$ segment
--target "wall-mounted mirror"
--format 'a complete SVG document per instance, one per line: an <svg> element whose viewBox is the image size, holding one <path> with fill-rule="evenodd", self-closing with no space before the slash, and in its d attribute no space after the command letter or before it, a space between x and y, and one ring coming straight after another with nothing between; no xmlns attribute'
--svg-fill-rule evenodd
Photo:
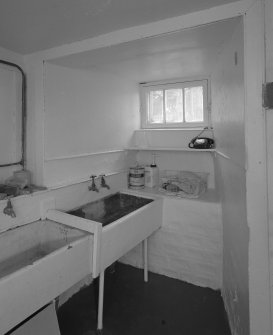
<svg viewBox="0 0 273 335"><path fill-rule="evenodd" d="M11 166L20 165L24 168L25 158L25 131L26 109L26 80L25 75L20 66L0 59L0 168Z"/></svg>

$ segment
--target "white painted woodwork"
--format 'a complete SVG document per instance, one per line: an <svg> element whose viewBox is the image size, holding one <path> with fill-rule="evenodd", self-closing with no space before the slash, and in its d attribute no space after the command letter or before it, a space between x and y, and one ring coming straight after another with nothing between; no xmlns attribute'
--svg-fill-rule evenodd
<svg viewBox="0 0 273 335"><path fill-rule="evenodd" d="M273 235L273 209L272 205L273 201L273 116L272 109L268 109L265 113L266 113L266 124L267 146L267 171L268 193L268 204L269 238L269 246L270 268L270 279L271 301L271 329L273 329L273 319L272 315L273 297ZM265 17L266 41L265 39L266 47L266 70L265 77L266 82L273 82L273 5L271 0L265 0Z"/></svg>
<svg viewBox="0 0 273 335"><path fill-rule="evenodd" d="M1 163L10 163L21 159L20 153L22 149L18 145L21 141L20 139L16 145L16 134L20 134L20 129L16 127L20 125L20 121L16 126L15 122L16 114L14 110L14 115L12 121L11 119L7 120L13 130L13 132L6 133L3 137L4 129L1 130L1 139L0 143L1 153ZM0 59L15 63L22 67L24 70L23 57L20 55L0 47ZM13 172L21 168L21 166L13 166L2 168L0 170L0 183L5 181L9 177L13 174ZM1 120L3 120L4 113L3 108L2 110L6 98L2 96L1 101ZM12 144L13 149L10 150ZM4 88L1 88L2 93ZM1 124L5 123L1 121Z"/></svg>
<svg viewBox="0 0 273 335"><path fill-rule="evenodd" d="M74 184L83 180L85 181L89 179L91 175L100 175L101 173L105 174L120 173L128 170L129 166L133 166L135 163L135 153L126 152L122 150L123 151L111 152L97 155L93 154L83 156L67 158L67 159L55 159L45 162L44 177L45 185L50 188L60 187L64 185Z"/></svg>
<svg viewBox="0 0 273 335"><path fill-rule="evenodd" d="M44 185L44 102L44 69L43 60L34 58L27 62L25 59L25 66L27 78L27 139L26 144L27 168L32 174L32 182L37 185Z"/></svg>
<svg viewBox="0 0 273 335"><path fill-rule="evenodd" d="M149 37L177 31L184 29L195 27L236 17L243 15L255 0L242 0L227 4L214 7L171 18L132 27L113 31L112 32L95 37L56 47L39 52L36 52L26 56L32 58L33 56L48 60L72 54L100 48L113 45Z"/></svg>
<svg viewBox="0 0 273 335"><path fill-rule="evenodd" d="M130 144L134 148L144 149L155 148L170 148L180 150L178 149L184 150L182 149L188 148L188 145L192 138L196 137L202 130L202 128L192 129L141 129L135 130ZM213 137L213 130L205 130L202 135L208 137Z"/></svg>
<svg viewBox="0 0 273 335"><path fill-rule="evenodd" d="M212 119L217 149L221 153L215 157L215 168L216 182L220 191L222 209L223 231L223 281L222 292L232 332L240 334L249 334L248 289L249 284L248 271L248 253L249 233L246 210L245 141L245 133L244 128L245 116L244 93L244 47L243 24L242 19L234 27L233 35L220 54L219 59L212 74Z"/></svg>
<svg viewBox="0 0 273 335"><path fill-rule="evenodd" d="M36 334L43 335L60 335L60 333L57 316L55 308L53 303L52 303L44 309L21 326L13 332L12 331L11 335L38 335Z"/></svg>
<svg viewBox="0 0 273 335"><path fill-rule="evenodd" d="M90 1L78 0L76 4L70 0L45 3L40 0L30 0L23 5L20 0L0 6L0 19L2 23L2 28L5 33L0 35L0 43L7 48L25 54L56 46L70 43L124 28L139 25L172 17L202 10L220 5L217 0L204 0L201 2L197 0L188 1L184 0L177 1L173 0L152 0L148 3L144 0L140 0L136 3L131 1L124 2L120 1L103 0L99 1ZM221 5L228 4L235 0L222 0ZM54 29L55 35L50 34L50 29ZM12 27L10 26L8 16L13 23ZM34 26L37 29L32 29L35 22L40 22Z"/></svg>
<svg viewBox="0 0 273 335"><path fill-rule="evenodd" d="M157 81L181 78L185 82L187 78L205 79L210 74L222 46L229 37L236 19L232 19L197 27L177 31L170 34L165 34L119 44L75 54L51 60L52 63L70 68L78 69L89 71L95 68L101 71L122 76L135 83Z"/></svg>
<svg viewBox="0 0 273 335"><path fill-rule="evenodd" d="M216 150L214 149L198 149L183 147L179 148L175 147L128 147L130 148L126 148L126 150L133 151L165 151L184 152L196 152L194 153L203 152L216 152Z"/></svg>
<svg viewBox="0 0 273 335"><path fill-rule="evenodd" d="M148 282L148 238L146 238L143 242L143 255L144 255L143 259L144 275L144 281L147 282Z"/></svg>
<svg viewBox="0 0 273 335"><path fill-rule="evenodd" d="M92 242L89 236L80 231L75 233L72 228L47 221L38 221L0 234L1 255L0 266L1 270L0 277L0 298L1 302L0 311L0 333L3 334L12 328L83 278L91 272L90 265L91 249ZM42 255L35 257L35 252L39 253L41 247ZM11 244L14 248L9 248Z"/></svg>
<svg viewBox="0 0 273 335"><path fill-rule="evenodd" d="M104 272L103 270L100 274L99 279L99 293L98 310L98 315L97 328L99 331L103 329L103 312L104 288Z"/></svg>
<svg viewBox="0 0 273 335"><path fill-rule="evenodd" d="M22 98L21 91L22 93L22 76L18 69L0 63L0 99L1 103L0 108L0 135L1 151L0 164L6 164L18 162L21 160L22 156L21 148L22 148Z"/></svg>
<svg viewBox="0 0 273 335"><path fill-rule="evenodd" d="M265 34L266 59L265 58L266 64L266 81L269 82L273 82L273 5L271 0L265 0L265 30L266 28Z"/></svg>
<svg viewBox="0 0 273 335"><path fill-rule="evenodd" d="M265 79L265 56L264 5L264 1L258 1L248 11L244 22L245 32L244 37L245 45L245 95L246 107L245 130L247 154L246 185L247 215L249 230L249 299L250 321L250 334L268 334L272 333L271 324L272 313L270 307L269 259L268 236L267 182L266 159L266 135L265 112L262 106L262 85ZM256 140L252 141L254 133Z"/></svg>
<svg viewBox="0 0 273 335"><path fill-rule="evenodd" d="M1 46L0 47L0 57L2 60L6 60L17 64L23 68L24 66L24 60L22 55L14 52Z"/></svg>

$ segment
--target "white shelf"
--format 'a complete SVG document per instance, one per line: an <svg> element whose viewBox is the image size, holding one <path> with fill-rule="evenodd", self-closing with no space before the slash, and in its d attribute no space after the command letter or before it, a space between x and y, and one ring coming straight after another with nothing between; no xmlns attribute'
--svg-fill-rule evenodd
<svg viewBox="0 0 273 335"><path fill-rule="evenodd" d="M214 152L217 150L215 149L202 149L184 148L165 147L129 147L125 149L131 151L169 151L188 152Z"/></svg>
<svg viewBox="0 0 273 335"><path fill-rule="evenodd" d="M172 195L168 195L167 193L159 191L158 187L156 188L148 188L147 187L138 190L130 189L131 188L125 189L125 191L129 191L141 195L149 195L154 196L152 195L159 196L165 198L178 200L183 201L208 202L213 203L219 203L219 197L218 192L214 189L207 189L207 191L198 198L192 198L180 197Z"/></svg>

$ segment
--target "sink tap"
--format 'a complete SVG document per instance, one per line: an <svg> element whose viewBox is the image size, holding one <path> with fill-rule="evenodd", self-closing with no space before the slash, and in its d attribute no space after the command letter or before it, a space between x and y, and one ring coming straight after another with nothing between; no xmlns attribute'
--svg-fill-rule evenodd
<svg viewBox="0 0 273 335"><path fill-rule="evenodd" d="M15 213L10 199L8 199L7 204L3 211L4 214L12 217L13 218L17 217L16 216L16 214Z"/></svg>
<svg viewBox="0 0 273 335"><path fill-rule="evenodd" d="M111 189L110 188L110 186L106 184L105 179L105 174L101 174L103 175L100 175L101 179L101 185L99 185L103 188Z"/></svg>
<svg viewBox="0 0 273 335"><path fill-rule="evenodd" d="M99 191L95 183L95 181L96 175L92 175L90 178L92 179L92 183L91 186L88 187L89 191L92 191L99 192Z"/></svg>

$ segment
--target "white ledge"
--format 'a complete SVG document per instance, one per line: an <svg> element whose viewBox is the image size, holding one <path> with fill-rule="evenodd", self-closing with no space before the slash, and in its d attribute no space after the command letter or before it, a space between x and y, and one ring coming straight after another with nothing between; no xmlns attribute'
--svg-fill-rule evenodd
<svg viewBox="0 0 273 335"><path fill-rule="evenodd" d="M186 148L168 147L129 147L125 149L127 150L130 151L169 151L188 152L214 152L217 150L215 149L200 149Z"/></svg>
<svg viewBox="0 0 273 335"><path fill-rule="evenodd" d="M70 159L79 158L87 157L95 155L111 154L116 153L123 152L126 150L122 149L114 149L116 150L98 151L100 152L85 153L73 155L64 156L52 157L45 157L44 161L47 162L47 161L64 160Z"/></svg>

